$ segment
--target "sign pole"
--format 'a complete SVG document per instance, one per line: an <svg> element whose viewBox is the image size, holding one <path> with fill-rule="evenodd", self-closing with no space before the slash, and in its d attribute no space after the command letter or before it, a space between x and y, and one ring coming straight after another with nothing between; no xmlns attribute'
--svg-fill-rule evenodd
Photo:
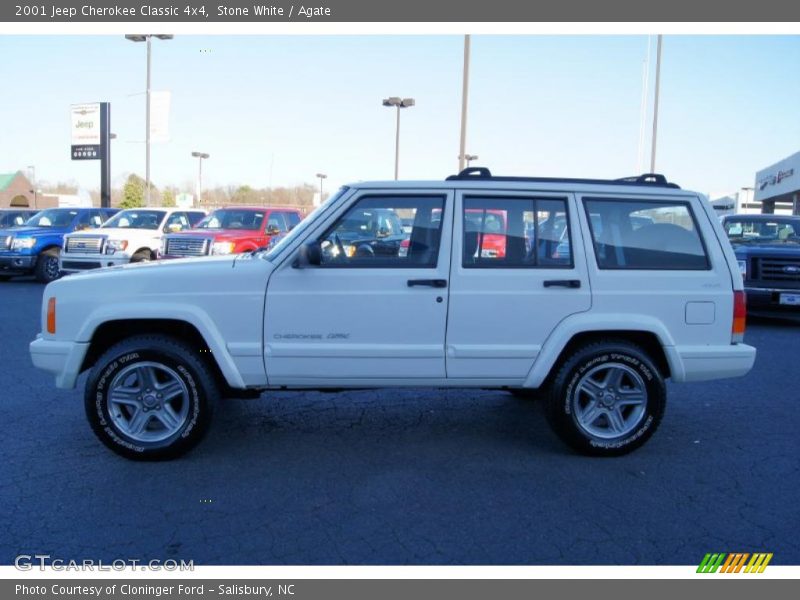
<svg viewBox="0 0 800 600"><path fill-rule="evenodd" d="M101 142L100 162L101 172L101 188L100 192L102 208L111 208L110 171L110 105L107 101L100 104L100 120Z"/></svg>

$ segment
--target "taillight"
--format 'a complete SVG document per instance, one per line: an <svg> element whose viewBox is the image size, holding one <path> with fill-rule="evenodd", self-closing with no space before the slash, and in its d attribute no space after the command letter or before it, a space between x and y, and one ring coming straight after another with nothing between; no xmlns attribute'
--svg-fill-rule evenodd
<svg viewBox="0 0 800 600"><path fill-rule="evenodd" d="M47 309L47 317L46 322L47 332L50 334L55 334L56 330L56 297L52 297L48 300Z"/></svg>
<svg viewBox="0 0 800 600"><path fill-rule="evenodd" d="M746 325L746 293L743 291L734 291L734 304L732 330L732 343L743 342Z"/></svg>

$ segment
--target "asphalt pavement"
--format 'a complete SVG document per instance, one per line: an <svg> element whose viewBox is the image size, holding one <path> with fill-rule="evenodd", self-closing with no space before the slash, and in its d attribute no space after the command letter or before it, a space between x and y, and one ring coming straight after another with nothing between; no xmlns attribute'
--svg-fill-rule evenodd
<svg viewBox="0 0 800 600"><path fill-rule="evenodd" d="M208 437L189 456L167 463L135 463L112 454L93 435L84 417L81 378L78 390L57 390L49 376L33 368L26 347L38 331L42 286L24 279L0 284L0 508L0 564L12 564L16 555L42 553L66 560L164 559L193 560L195 564L647 564L698 564L706 552L773 552L772 564L800 564L800 385L800 326L784 322L752 321L745 340L759 349L755 369L745 378L695 384L670 384L666 416L654 438L633 454L615 459L586 458L572 453L551 433L536 402L517 399L503 392L452 390L390 390L337 393L271 393L257 400L230 400L220 406Z"/></svg>

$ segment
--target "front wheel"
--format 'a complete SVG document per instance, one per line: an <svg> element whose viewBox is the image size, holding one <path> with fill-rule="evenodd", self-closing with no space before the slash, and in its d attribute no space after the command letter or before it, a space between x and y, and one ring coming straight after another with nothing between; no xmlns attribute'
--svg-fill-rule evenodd
<svg viewBox="0 0 800 600"><path fill-rule="evenodd" d="M546 409L548 419L556 434L566 443L583 454L598 456L618 456L632 451L644 444L655 432L663 416L666 402L666 387L662 376L647 353L634 344L623 341L604 341L589 344L577 350L562 364L553 380Z"/></svg>
<svg viewBox="0 0 800 600"><path fill-rule="evenodd" d="M137 460L161 460L175 458L187 452L201 440L210 423L213 405L219 394L218 387L209 365L200 354L200 350L172 337L157 335L143 335L127 339L113 346L97 361L88 378L85 395L86 414L94 432L105 445L120 455Z"/></svg>
<svg viewBox="0 0 800 600"><path fill-rule="evenodd" d="M60 250L57 248L51 248L40 253L35 265L34 273L35 279L42 283L49 283L59 278L61 274L59 266L59 258Z"/></svg>

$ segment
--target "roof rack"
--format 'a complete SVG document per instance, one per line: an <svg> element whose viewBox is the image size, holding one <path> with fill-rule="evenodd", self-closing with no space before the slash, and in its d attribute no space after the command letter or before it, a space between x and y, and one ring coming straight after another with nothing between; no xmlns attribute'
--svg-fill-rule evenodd
<svg viewBox="0 0 800 600"><path fill-rule="evenodd" d="M488 168L482 167L469 167L457 174L447 177L446 181L485 181L483 180L514 182L565 183L607 185L630 185L681 189L677 184L669 182L663 174L649 173L615 179L552 178L548 177L523 177L493 176Z"/></svg>

